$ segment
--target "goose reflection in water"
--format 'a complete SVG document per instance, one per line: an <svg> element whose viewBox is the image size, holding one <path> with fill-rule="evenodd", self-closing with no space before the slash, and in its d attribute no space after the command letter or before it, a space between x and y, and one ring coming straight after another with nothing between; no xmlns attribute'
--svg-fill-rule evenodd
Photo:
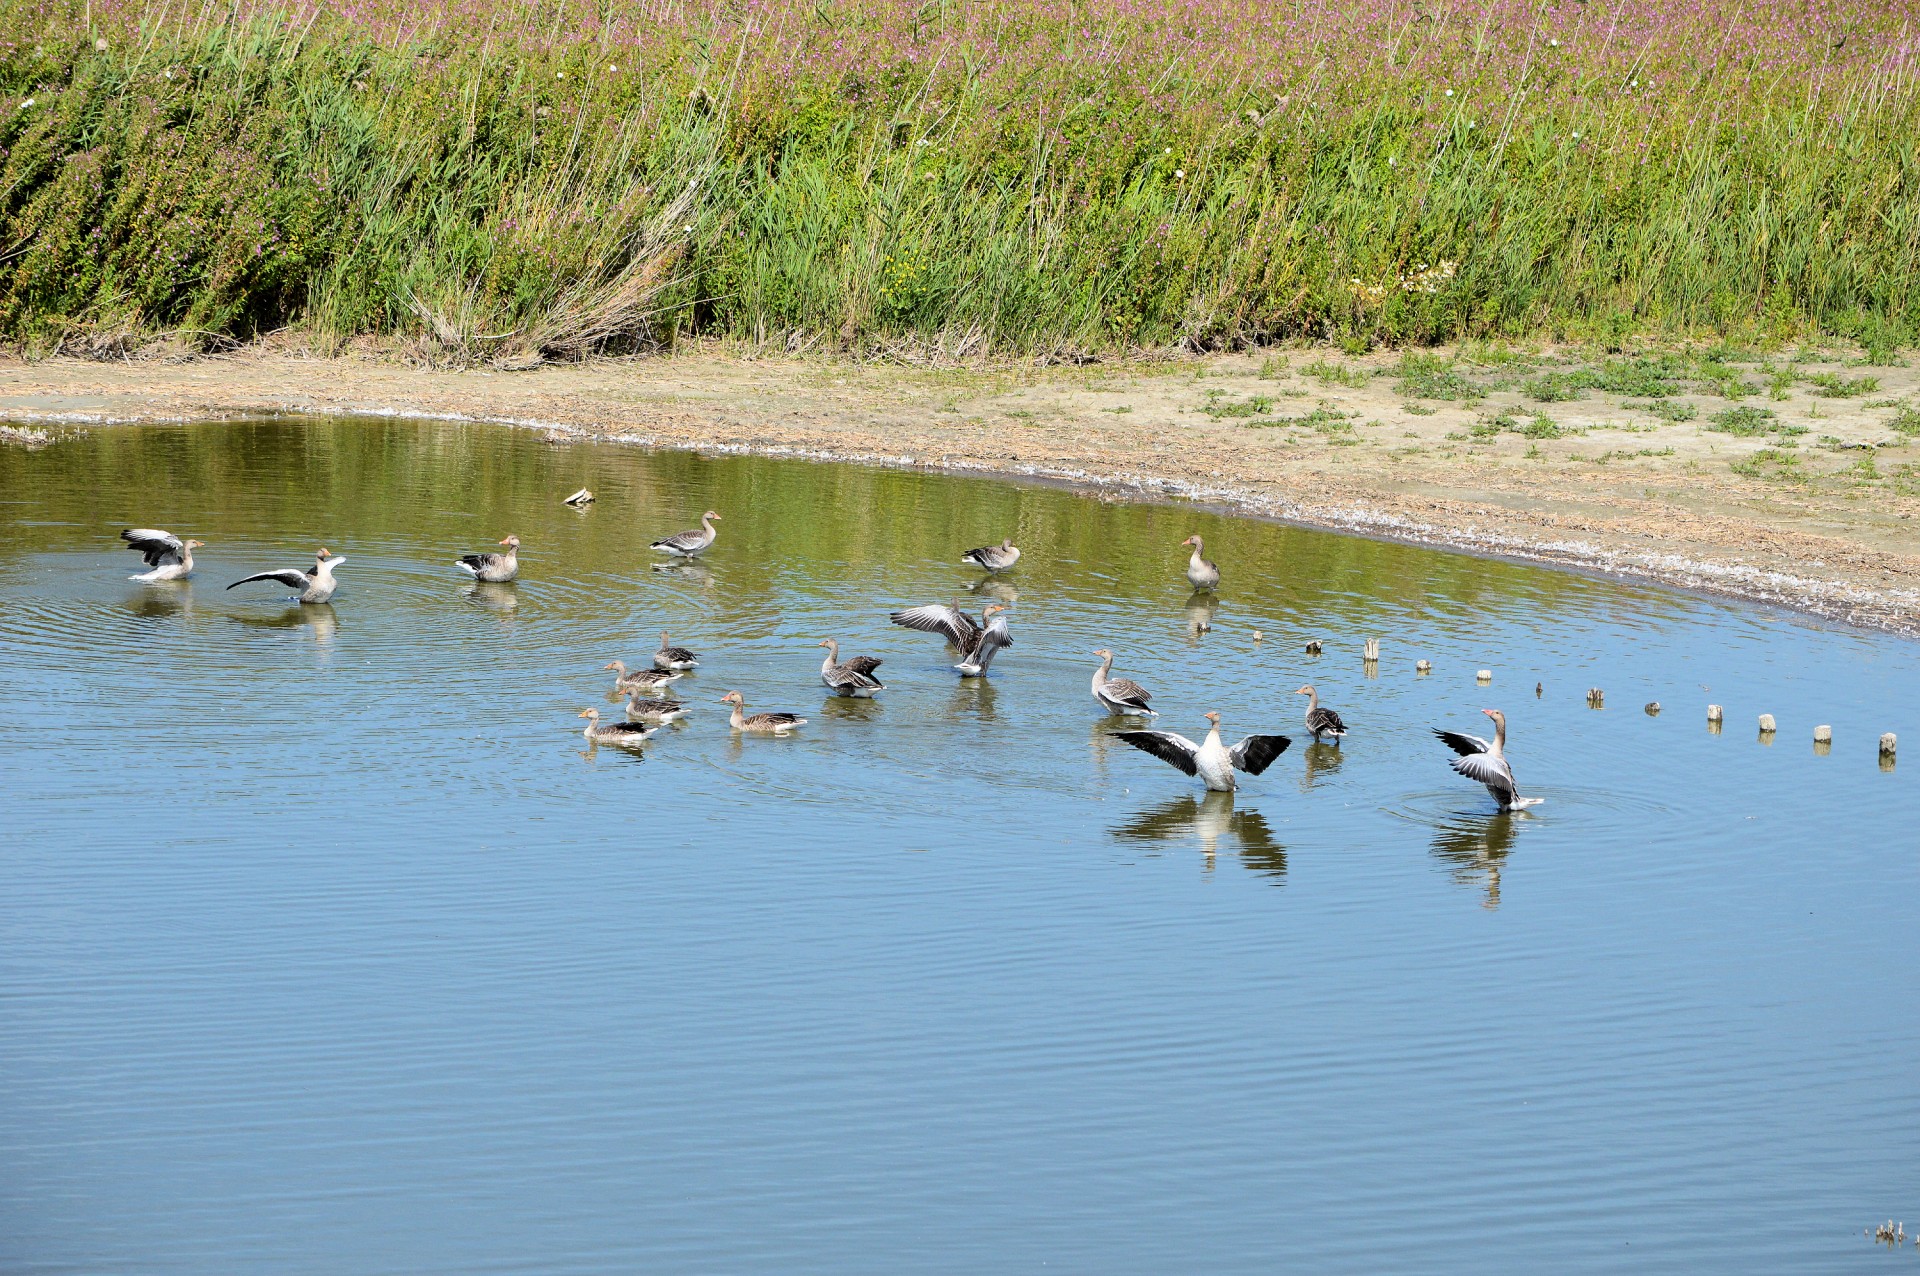
<svg viewBox="0 0 1920 1276"><path fill-rule="evenodd" d="M972 717L982 722L993 722L997 720L996 704L997 694L993 682L985 678L961 678L955 684L955 688L949 700L949 713L956 717Z"/></svg>
<svg viewBox="0 0 1920 1276"><path fill-rule="evenodd" d="M1209 591L1196 590L1185 603L1185 616L1188 645L1198 645L1203 635L1211 630L1218 608L1218 601L1215 595Z"/></svg>
<svg viewBox="0 0 1920 1276"><path fill-rule="evenodd" d="M884 707L879 699L872 697L852 697L829 693L824 696L818 712L822 719L848 722L867 723L879 721L884 713Z"/></svg>
<svg viewBox="0 0 1920 1276"><path fill-rule="evenodd" d="M1461 815L1438 829L1430 847L1432 854L1447 865L1453 880L1462 885L1481 887L1484 891L1483 907L1496 910L1500 901L1501 870L1522 826L1535 817L1523 812L1504 812L1489 816Z"/></svg>
<svg viewBox="0 0 1920 1276"><path fill-rule="evenodd" d="M992 577L985 577L966 586L968 591L1004 604L1010 606L1017 602L1019 595L1017 588L1010 582Z"/></svg>
<svg viewBox="0 0 1920 1276"><path fill-rule="evenodd" d="M338 616L331 603L296 603L279 612L268 614L231 613L227 618L235 623L265 629L289 629L310 628L316 643L326 644L333 638L338 627Z"/></svg>
<svg viewBox="0 0 1920 1276"><path fill-rule="evenodd" d="M1275 839L1262 813L1256 809L1236 810L1233 793L1208 791L1203 797L1186 793L1145 811L1111 830L1111 835L1121 840L1169 843L1194 841L1211 863L1223 839L1240 854L1243 863L1249 870L1283 882L1287 869L1287 849Z"/></svg>
<svg viewBox="0 0 1920 1276"><path fill-rule="evenodd" d="M516 586L507 582L478 582L462 591L465 598L477 606L504 615L517 609L519 600Z"/></svg>
<svg viewBox="0 0 1920 1276"><path fill-rule="evenodd" d="M149 583L126 600L127 610L138 619L152 620L191 616L193 591L191 585L183 581Z"/></svg>
<svg viewBox="0 0 1920 1276"><path fill-rule="evenodd" d="M1334 745L1311 741L1303 751L1304 767L1300 787L1303 792L1311 790L1317 782L1338 772L1345 760L1342 750Z"/></svg>

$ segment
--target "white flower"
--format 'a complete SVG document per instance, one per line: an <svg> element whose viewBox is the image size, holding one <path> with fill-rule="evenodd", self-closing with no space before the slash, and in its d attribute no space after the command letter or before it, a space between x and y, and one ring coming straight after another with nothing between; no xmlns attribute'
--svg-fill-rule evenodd
<svg viewBox="0 0 1920 1276"><path fill-rule="evenodd" d="M618 65L610 65L608 68L608 74L617 74L619 70Z"/></svg>
<svg viewBox="0 0 1920 1276"><path fill-rule="evenodd" d="M103 52L107 51L109 47L109 43L105 37L95 39L94 46L97 51Z"/></svg>
<svg viewBox="0 0 1920 1276"><path fill-rule="evenodd" d="M1175 175L1177 179L1183 179L1185 174L1183 169L1176 169Z"/></svg>
<svg viewBox="0 0 1920 1276"><path fill-rule="evenodd" d="M1550 47L1559 47L1559 42L1556 37L1549 41Z"/></svg>
<svg viewBox="0 0 1920 1276"><path fill-rule="evenodd" d="M20 105L18 109L24 110L30 108L35 105L36 98L26 98Z"/></svg>
<svg viewBox="0 0 1920 1276"><path fill-rule="evenodd" d="M557 80L563 80L566 78L564 72L559 72L555 74Z"/></svg>
<svg viewBox="0 0 1920 1276"><path fill-rule="evenodd" d="M1577 141L1581 138L1581 134L1576 131L1572 133L1572 140Z"/></svg>
<svg viewBox="0 0 1920 1276"><path fill-rule="evenodd" d="M1390 155L1386 160L1388 167L1395 167L1397 163L1396 159Z"/></svg>
<svg viewBox="0 0 1920 1276"><path fill-rule="evenodd" d="M1163 154L1171 155L1171 147L1163 148Z"/></svg>
<svg viewBox="0 0 1920 1276"><path fill-rule="evenodd" d="M1455 94L1455 91L1449 88L1444 91L1446 97L1452 98Z"/></svg>

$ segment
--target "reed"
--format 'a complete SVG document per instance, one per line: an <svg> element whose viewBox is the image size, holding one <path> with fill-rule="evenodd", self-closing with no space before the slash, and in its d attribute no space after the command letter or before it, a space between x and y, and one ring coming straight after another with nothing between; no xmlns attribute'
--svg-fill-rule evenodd
<svg viewBox="0 0 1920 1276"><path fill-rule="evenodd" d="M689 333L761 345L939 359L990 350L1063 358L1141 347L1219 348L1301 337L1367 346L1542 335L1619 345L1632 335L1848 336L1879 358L1920 331L1920 127L1913 35L1898 4L1853 0L1831 7L1463 2L1418 10L1384 0L1194 1L1173 11L1130 3L752 0L699 9L670 0L614 8L566 0L475 0L423 10L386 1L293 8L0 1L0 335L30 349L112 349L159 331L204 347L295 325L324 348L368 336L406 342L429 361L530 360L664 346Z"/></svg>

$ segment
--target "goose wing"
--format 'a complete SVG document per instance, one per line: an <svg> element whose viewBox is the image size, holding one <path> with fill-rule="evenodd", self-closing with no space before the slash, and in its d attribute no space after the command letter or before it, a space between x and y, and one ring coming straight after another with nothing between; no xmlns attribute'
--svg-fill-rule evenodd
<svg viewBox="0 0 1920 1276"><path fill-rule="evenodd" d="M651 548L662 550L675 550L684 552L701 548L707 543L704 531L699 528L676 533L652 543Z"/></svg>
<svg viewBox="0 0 1920 1276"><path fill-rule="evenodd" d="M1308 716L1310 728L1321 732L1345 734L1346 729L1343 721L1337 712L1329 708L1322 707L1314 709Z"/></svg>
<svg viewBox="0 0 1920 1276"><path fill-rule="evenodd" d="M1129 679L1107 679L1102 690L1109 698L1118 702L1132 704L1145 707L1151 698L1151 693L1137 683Z"/></svg>
<svg viewBox="0 0 1920 1276"><path fill-rule="evenodd" d="M871 679L882 663L881 659L868 656L858 656L843 662L843 667L854 673Z"/></svg>
<svg viewBox="0 0 1920 1276"><path fill-rule="evenodd" d="M827 672L826 679L832 686L872 690L883 689L883 685L871 672L881 661L871 658L863 657L840 663Z"/></svg>
<svg viewBox="0 0 1920 1276"><path fill-rule="evenodd" d="M309 574L297 569L280 569L280 570L258 573L234 582L225 588L230 589L242 584L265 580L273 580L294 588L304 589L310 582Z"/></svg>
<svg viewBox="0 0 1920 1276"><path fill-rule="evenodd" d="M770 728L785 726L797 726L807 724L807 719L793 713L785 712L766 712L753 715L744 721L749 725Z"/></svg>
<svg viewBox="0 0 1920 1276"><path fill-rule="evenodd" d="M965 650L971 646L981 630L977 621L971 616L951 606L940 604L934 604L894 611L888 618L894 624L921 631L940 634Z"/></svg>
<svg viewBox="0 0 1920 1276"><path fill-rule="evenodd" d="M1177 733L1153 730L1113 732L1114 737L1167 762L1190 776L1197 775L1197 756L1200 748L1195 742Z"/></svg>
<svg viewBox="0 0 1920 1276"><path fill-rule="evenodd" d="M596 735L609 736L632 740L644 740L659 729L658 724L642 722L613 722L596 727Z"/></svg>
<svg viewBox="0 0 1920 1276"><path fill-rule="evenodd" d="M477 574L482 571L498 566L503 560L503 556L497 553L486 552L465 555L458 559L459 563Z"/></svg>
<svg viewBox="0 0 1920 1276"><path fill-rule="evenodd" d="M1290 737L1275 735L1249 735L1241 740L1229 750L1229 758L1233 767L1251 775L1258 776L1291 745Z"/></svg>
<svg viewBox="0 0 1920 1276"><path fill-rule="evenodd" d="M183 561L184 543L176 536L161 529L125 529L119 535L133 549L141 554L147 566L152 567L177 564Z"/></svg>
<svg viewBox="0 0 1920 1276"><path fill-rule="evenodd" d="M1434 729L1434 735L1458 754L1465 756L1490 752L1492 746L1489 741L1479 737L1466 734Z"/></svg>
<svg viewBox="0 0 1920 1276"><path fill-rule="evenodd" d="M1515 782L1510 766L1504 758L1483 752L1474 752L1458 757L1451 762L1452 769L1462 776L1509 795L1516 793Z"/></svg>

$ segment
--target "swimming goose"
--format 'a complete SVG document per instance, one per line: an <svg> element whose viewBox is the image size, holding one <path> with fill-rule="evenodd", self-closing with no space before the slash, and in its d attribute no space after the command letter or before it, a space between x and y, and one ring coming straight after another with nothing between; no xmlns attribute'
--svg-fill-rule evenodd
<svg viewBox="0 0 1920 1276"><path fill-rule="evenodd" d="M793 729L807 724L807 719L791 713L778 712L762 713L746 716L743 697L739 691L732 691L722 697L721 703L728 703L733 706L730 721L731 727L736 731L782 735Z"/></svg>
<svg viewBox="0 0 1920 1276"><path fill-rule="evenodd" d="M663 631L661 637L661 645L653 656L653 663L657 669L669 671L676 670L689 670L698 666L698 659L694 653L687 649L670 645L669 635Z"/></svg>
<svg viewBox="0 0 1920 1276"><path fill-rule="evenodd" d="M661 725L668 724L686 716L688 710L681 702L671 699L647 698L636 691L626 704L626 713L629 720L652 722Z"/></svg>
<svg viewBox="0 0 1920 1276"><path fill-rule="evenodd" d="M513 580L517 574L517 550L520 544L517 535L510 535L497 543L507 547L506 553L488 552L465 555L455 565L481 582L502 583Z"/></svg>
<svg viewBox="0 0 1920 1276"><path fill-rule="evenodd" d="M972 563L990 572L999 572L1012 567L1019 559L1021 552L1012 542L1010 538L1004 538L999 546L987 546L970 549L962 554L961 561Z"/></svg>
<svg viewBox="0 0 1920 1276"><path fill-rule="evenodd" d="M604 669L616 672L615 691L624 693L665 688L670 683L684 676L682 672L671 670L646 669L629 672L623 662L616 660L607 664Z"/></svg>
<svg viewBox="0 0 1920 1276"><path fill-rule="evenodd" d="M1091 686L1093 697L1112 715L1158 716L1148 705L1152 694L1131 679L1108 677L1115 656L1107 648L1092 652L1103 661L1093 674Z"/></svg>
<svg viewBox="0 0 1920 1276"><path fill-rule="evenodd" d="M1249 735L1230 748L1222 744L1220 733L1220 714L1209 711L1205 716L1211 724L1205 742L1198 744L1176 733L1150 730L1115 732L1114 736L1132 746L1160 758L1191 776L1198 776L1209 791L1231 792L1237 787L1233 773L1235 769L1258 776L1291 745L1290 737L1275 735Z"/></svg>
<svg viewBox="0 0 1920 1276"><path fill-rule="evenodd" d="M132 580L151 583L187 579L194 570L192 550L205 544L197 540L182 540L170 533L160 529L125 529L119 535L133 549L142 554L149 571L131 576Z"/></svg>
<svg viewBox="0 0 1920 1276"><path fill-rule="evenodd" d="M883 661L877 658L865 656L852 657L844 662L839 661L837 639L824 638L817 645L829 651L821 666L821 678L824 684L838 694L846 696L870 696L885 687L874 674Z"/></svg>
<svg viewBox="0 0 1920 1276"><path fill-rule="evenodd" d="M959 609L957 602L950 605L930 605L902 610L890 614L890 622L909 628L943 635L958 649L962 660L953 667L967 677L984 674L1000 648L1013 645L1005 619L999 614L1007 609L995 603L985 608L979 621Z"/></svg>
<svg viewBox="0 0 1920 1276"><path fill-rule="evenodd" d="M1208 591L1216 588L1220 580L1220 574L1216 564L1202 557L1203 541L1197 533L1184 540L1181 545L1193 547L1185 575L1196 591Z"/></svg>
<svg viewBox="0 0 1920 1276"><path fill-rule="evenodd" d="M599 709L590 708L581 712L578 716L590 719L582 734L591 743L602 743L625 747L637 747L660 728L658 723L628 722L613 722L602 725L599 721Z"/></svg>
<svg viewBox="0 0 1920 1276"><path fill-rule="evenodd" d="M1496 735L1491 743L1479 737L1435 729L1434 735L1460 755L1450 763L1456 773L1484 785L1503 811L1515 811L1542 803L1545 799L1521 797L1511 767L1505 756L1506 722L1503 712L1486 708L1483 713L1495 722Z"/></svg>
<svg viewBox="0 0 1920 1276"><path fill-rule="evenodd" d="M1304 718L1305 724L1317 744L1324 735L1330 736L1337 743L1348 731L1336 710L1320 707L1316 689L1310 683L1298 689L1295 694L1309 696L1309 702Z"/></svg>
<svg viewBox="0 0 1920 1276"><path fill-rule="evenodd" d="M702 514L702 528L680 532L652 543L651 548L679 557L693 557L709 548L718 535L711 522L721 519L718 514L710 510Z"/></svg>
<svg viewBox="0 0 1920 1276"><path fill-rule="evenodd" d="M322 547L317 551L314 568L310 571L287 569L257 573L225 587L229 590L242 584L263 580L274 580L299 590L297 601L304 603L321 603L329 600L338 585L332 573L346 561L346 557L333 555L327 548Z"/></svg>

